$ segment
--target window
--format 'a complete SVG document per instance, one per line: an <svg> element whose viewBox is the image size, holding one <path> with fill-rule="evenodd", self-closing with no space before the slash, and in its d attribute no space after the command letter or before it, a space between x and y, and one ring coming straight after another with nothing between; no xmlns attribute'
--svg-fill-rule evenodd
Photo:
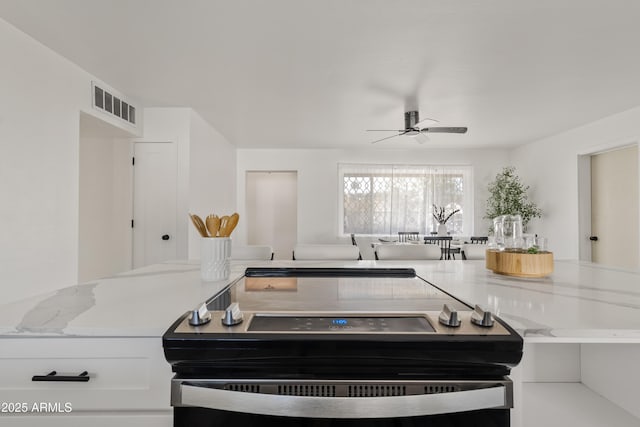
<svg viewBox="0 0 640 427"><path fill-rule="evenodd" d="M341 234L393 235L400 231L417 231L424 235L437 231L437 223L432 215L434 205L446 207L447 212L460 209L447 223L449 234L472 234L473 214L472 166L420 166L339 164L340 201L339 199Z"/></svg>

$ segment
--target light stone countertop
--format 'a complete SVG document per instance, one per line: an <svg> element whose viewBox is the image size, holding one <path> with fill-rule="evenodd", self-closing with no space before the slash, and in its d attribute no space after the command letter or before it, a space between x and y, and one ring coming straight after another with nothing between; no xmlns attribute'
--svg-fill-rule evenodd
<svg viewBox="0 0 640 427"><path fill-rule="evenodd" d="M479 304L491 310L505 320L530 342L555 342L640 343L640 272L601 267L593 264L556 260L554 273L546 279L521 279L497 275L485 269L483 261L412 261L320 261L314 262L288 261L233 264L229 282L203 282L200 278L198 261L184 261L168 262L61 289L57 291L0 306L0 338L49 336L70 337L160 337L179 316L211 297L228 283L242 276L245 267L252 265L318 267L414 267L420 276L469 304Z"/></svg>

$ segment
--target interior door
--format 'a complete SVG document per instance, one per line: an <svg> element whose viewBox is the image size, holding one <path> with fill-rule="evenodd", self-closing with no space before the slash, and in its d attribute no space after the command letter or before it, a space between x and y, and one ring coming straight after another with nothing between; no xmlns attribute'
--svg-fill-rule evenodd
<svg viewBox="0 0 640 427"><path fill-rule="evenodd" d="M640 244L639 223L638 150L637 145L591 156L591 229L592 261L601 264L626 268L640 268L639 248Z"/></svg>
<svg viewBox="0 0 640 427"><path fill-rule="evenodd" d="M176 144L169 142L136 142L134 146L134 219L133 236L133 267L136 268L177 258L176 232L177 228L176 214L177 210L177 157Z"/></svg>
<svg viewBox="0 0 640 427"><path fill-rule="evenodd" d="M285 171L261 172L249 172L246 176L246 201L248 232L248 245L267 245L272 247L274 251L274 259L291 259L293 249L297 241L297 172Z"/></svg>

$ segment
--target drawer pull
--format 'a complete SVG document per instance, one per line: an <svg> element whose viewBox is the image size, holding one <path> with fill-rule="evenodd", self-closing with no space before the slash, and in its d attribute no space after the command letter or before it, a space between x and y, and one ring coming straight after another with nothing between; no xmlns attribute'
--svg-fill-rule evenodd
<svg viewBox="0 0 640 427"><path fill-rule="evenodd" d="M84 371L78 375L57 375L57 371L52 371L46 375L35 375L32 377L32 381L46 381L69 382L87 382L91 379L87 371Z"/></svg>

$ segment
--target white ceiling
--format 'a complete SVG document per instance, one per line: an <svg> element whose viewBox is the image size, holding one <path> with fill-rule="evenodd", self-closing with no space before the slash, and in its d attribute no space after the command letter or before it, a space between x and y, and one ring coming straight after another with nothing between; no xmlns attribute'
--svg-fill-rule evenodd
<svg viewBox="0 0 640 427"><path fill-rule="evenodd" d="M467 135L429 135L430 141L419 147L506 147L529 142L640 105L640 2L633 0L528 0L185 0L0 0L0 17L35 38L125 94L139 99L145 106L191 106L238 147L291 148L329 147L380 148L417 146L409 137L395 138L372 146L369 142L389 134L369 133L364 129L402 129L404 111L418 108L422 117L438 118L443 126L469 126Z"/></svg>

